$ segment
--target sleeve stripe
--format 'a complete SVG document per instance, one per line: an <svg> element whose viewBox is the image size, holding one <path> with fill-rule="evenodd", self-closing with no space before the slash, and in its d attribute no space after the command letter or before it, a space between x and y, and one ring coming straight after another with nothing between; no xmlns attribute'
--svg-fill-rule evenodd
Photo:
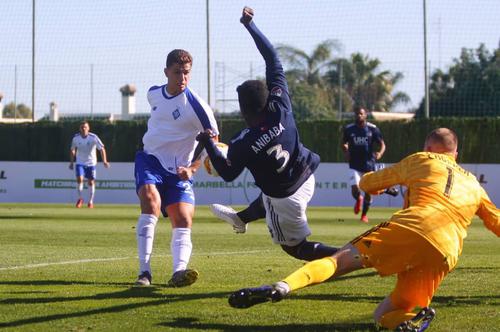
<svg viewBox="0 0 500 332"><path fill-rule="evenodd" d="M211 126L210 121L207 115L205 110L199 102L194 96L189 89L185 90L188 101L193 108L204 129L213 129Z"/></svg>
<svg viewBox="0 0 500 332"><path fill-rule="evenodd" d="M164 85L160 86L153 86L149 88L148 92L156 90L163 87Z"/></svg>

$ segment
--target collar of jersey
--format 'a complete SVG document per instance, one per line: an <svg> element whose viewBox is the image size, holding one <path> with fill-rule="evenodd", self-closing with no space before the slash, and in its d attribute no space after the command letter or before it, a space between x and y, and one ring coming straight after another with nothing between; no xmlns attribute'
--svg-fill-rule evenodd
<svg viewBox="0 0 500 332"><path fill-rule="evenodd" d="M166 91L167 85L165 85L167 84L163 85L161 90L162 92L163 97L167 99L172 99L188 91L188 87L186 87L186 89L180 93L176 95L172 96L169 96Z"/></svg>

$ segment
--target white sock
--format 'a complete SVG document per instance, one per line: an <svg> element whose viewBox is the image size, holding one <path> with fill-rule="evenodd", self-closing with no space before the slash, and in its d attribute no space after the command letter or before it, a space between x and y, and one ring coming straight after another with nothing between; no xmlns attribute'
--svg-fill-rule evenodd
<svg viewBox="0 0 500 332"><path fill-rule="evenodd" d="M150 258L152 253L153 247L155 228L158 219L155 215L149 214L141 214L139 217L136 229L137 244L138 248L138 253L140 269L139 274L144 271L148 271L151 275Z"/></svg>
<svg viewBox="0 0 500 332"><path fill-rule="evenodd" d="M276 285L276 286L281 289L285 291L285 292L284 296L285 295L289 293L290 293L290 289L289 285L285 282L284 281L280 281L274 284Z"/></svg>
<svg viewBox="0 0 500 332"><path fill-rule="evenodd" d="M77 183L77 190L79 200L81 197L82 199L82 194L84 185L83 182L81 183Z"/></svg>
<svg viewBox="0 0 500 332"><path fill-rule="evenodd" d="M93 203L93 201L95 193L95 183L90 186L89 187L89 201L87 202L92 203Z"/></svg>
<svg viewBox="0 0 500 332"><path fill-rule="evenodd" d="M171 247L171 251L173 259L173 272L181 271L182 270L186 270L189 262L192 251L191 232L191 228L173 228L172 232Z"/></svg>

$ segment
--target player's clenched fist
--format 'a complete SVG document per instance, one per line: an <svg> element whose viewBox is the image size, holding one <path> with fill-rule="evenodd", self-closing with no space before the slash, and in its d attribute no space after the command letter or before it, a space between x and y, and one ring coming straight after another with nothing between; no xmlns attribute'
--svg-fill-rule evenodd
<svg viewBox="0 0 500 332"><path fill-rule="evenodd" d="M240 22L243 24L249 24L252 20L254 15L254 11L252 8L248 7L245 6L243 9L242 15L240 19Z"/></svg>

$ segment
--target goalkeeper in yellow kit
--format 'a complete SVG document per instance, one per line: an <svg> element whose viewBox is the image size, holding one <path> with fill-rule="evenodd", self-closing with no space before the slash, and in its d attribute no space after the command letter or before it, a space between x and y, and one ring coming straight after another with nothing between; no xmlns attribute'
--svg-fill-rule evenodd
<svg viewBox="0 0 500 332"><path fill-rule="evenodd" d="M462 250L463 240L467 235L467 229L474 215L479 216L489 230L500 237L500 212L492 202L473 174L460 167L455 161L457 154L457 136L451 129L440 128L431 132L426 139L424 151L410 155L398 163L379 171L365 174L360 181L361 190L373 194L381 193L386 188L399 184L407 187L404 208L396 213L389 219L354 239L332 256L312 261L277 283L256 288L247 288L234 292L229 299L230 305L237 308L246 308L259 303L270 301L275 302L280 300L292 291L364 268L375 268L381 276L397 274L397 282L394 290L379 304L374 313L375 322L381 327L401 331L424 331L436 313L428 307L437 288L444 278L455 266ZM413 313L416 307L422 308L419 312Z"/></svg>

